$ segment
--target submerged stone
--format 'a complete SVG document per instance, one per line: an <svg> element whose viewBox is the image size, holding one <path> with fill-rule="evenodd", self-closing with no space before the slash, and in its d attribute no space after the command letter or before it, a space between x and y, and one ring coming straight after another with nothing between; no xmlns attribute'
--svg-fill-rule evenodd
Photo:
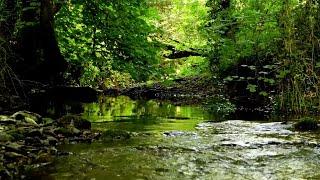
<svg viewBox="0 0 320 180"><path fill-rule="evenodd" d="M108 139L108 138L115 139L127 139L131 138L131 133L123 130L110 130L112 129L105 131L102 135L102 137Z"/></svg>

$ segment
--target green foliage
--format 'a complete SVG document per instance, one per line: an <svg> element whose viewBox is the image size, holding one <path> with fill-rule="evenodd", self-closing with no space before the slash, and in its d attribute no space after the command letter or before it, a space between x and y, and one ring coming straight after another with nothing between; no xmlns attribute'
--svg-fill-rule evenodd
<svg viewBox="0 0 320 180"><path fill-rule="evenodd" d="M320 30L320 7L318 2L312 1L284 1L278 0L272 1L261 1L247 0L243 1L229 0L208 0L207 5L210 9L210 14L207 25L207 29L209 36L208 43L211 49L210 56L211 69L220 72L221 77L228 83L239 82L246 83L246 91L262 96L271 96L275 92L279 92L276 96L277 106L278 110L282 111L298 113L306 113L310 111L317 111L320 109L319 76L320 48L319 44Z"/></svg>
<svg viewBox="0 0 320 180"><path fill-rule="evenodd" d="M206 20L207 14L207 9L205 6L205 0L190 1L188 0L166 0L162 1L156 1L150 4L154 7L159 11L160 19L156 22L156 26L160 27L163 31L162 34L161 41L172 44L179 49L192 48L198 48L206 46L206 37L204 36L205 32L202 27Z"/></svg>
<svg viewBox="0 0 320 180"><path fill-rule="evenodd" d="M303 131L315 130L319 129L318 122L317 120L311 117L305 117L300 119L299 120L299 121L294 124L295 129Z"/></svg>
<svg viewBox="0 0 320 180"><path fill-rule="evenodd" d="M179 76L186 77L191 77L208 74L209 73L208 68L209 64L207 58L201 57L188 57L183 64L177 67L177 71L178 71L177 75Z"/></svg>
<svg viewBox="0 0 320 180"><path fill-rule="evenodd" d="M117 77L120 72L127 73L134 79L139 81L144 80L157 71L156 67L159 62L159 47L157 41L151 36L158 31L152 24L148 23L149 18L154 18L153 12L148 7L145 1L140 1L136 0L132 1L85 1L73 1L65 6L56 17L57 31L61 49L64 55L70 62L78 64L84 67L83 76L81 82L84 85L90 84L94 86L102 86L107 78Z"/></svg>
<svg viewBox="0 0 320 180"><path fill-rule="evenodd" d="M256 91L257 85L249 84L248 85L246 89L250 91L252 93L256 92L257 90Z"/></svg>
<svg viewBox="0 0 320 180"><path fill-rule="evenodd" d="M159 11L159 19L153 23L161 29L161 33L157 34L158 40L166 46L169 45L180 51L190 51L205 52L207 47L207 41L206 32L203 27L206 22L208 9L205 5L205 0L190 1L186 0L165 0L161 1L153 1L149 4ZM176 78L176 76L197 76L207 72L201 69L208 69L208 61L201 57L188 57L186 58L172 60L164 59L161 64L161 68L163 68L165 73L163 79L170 78ZM163 55L167 55L174 52L169 49L164 49L162 52ZM200 60L197 63L196 59Z"/></svg>
<svg viewBox="0 0 320 180"><path fill-rule="evenodd" d="M274 54L278 50L278 46L281 35L281 31L278 25L277 20L278 13L280 12L281 2L277 1L272 3L268 1L251 1L249 0L240 2L236 1L231 1L230 7L224 9L218 4L223 3L219 0L210 0L207 5L211 7L211 18L208 23L209 44L212 48L212 61L218 68L221 71L225 70L231 66L236 64L241 59L255 56L254 61L262 61L264 57L270 54Z"/></svg>
<svg viewBox="0 0 320 180"><path fill-rule="evenodd" d="M215 96L217 97L212 97L209 99L207 101L204 105L205 110L206 109L215 115L215 117L219 118L221 118L217 120L224 120L229 114L234 112L235 110L235 105L233 104L227 99L223 96Z"/></svg>

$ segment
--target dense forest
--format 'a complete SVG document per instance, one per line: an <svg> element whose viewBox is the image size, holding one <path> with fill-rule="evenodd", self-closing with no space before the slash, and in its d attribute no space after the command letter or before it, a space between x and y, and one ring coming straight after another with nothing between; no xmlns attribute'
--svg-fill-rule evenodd
<svg viewBox="0 0 320 180"><path fill-rule="evenodd" d="M229 117L238 118L237 114L245 113L247 117L259 114L264 118L274 116L313 116L320 113L320 2L312 0L149 0L0 0L0 112L6 116L0 117L0 124L17 123L6 119L7 115L18 112L9 117L16 120L25 119L28 123L39 124L38 120L29 120L33 117L40 118L30 111L43 114L44 102L52 98L61 102L66 98L87 101L96 100L95 93L129 96L133 99L153 99L168 100L176 104L199 104L221 118ZM61 118L57 120L58 125L71 125L72 135L76 134L87 140L96 138L93 133L89 135L84 131L91 128L87 121L83 122L73 117ZM0 167L0 180L3 173L7 177L15 177L9 167ZM309 130L318 127L317 122L306 118L312 124L306 125ZM0 142L7 141L2 131L0 127ZM60 114L56 114L51 118L57 118L69 113L65 110ZM131 104L129 109L139 108ZM97 98L101 102L110 101ZM152 104L158 108L163 106ZM14 173L19 173L15 168Z"/></svg>
<svg viewBox="0 0 320 180"><path fill-rule="evenodd" d="M319 4L315 1L235 1L223 0L201 1L108 1L44 1L1 1L1 77L2 94L6 94L22 96L25 84L38 82L54 86L59 85L86 86L103 89L131 87L138 83L145 82L149 83L189 77L206 77L215 82L219 81L227 87L229 96L233 98L245 96L250 101L258 101L264 105L272 104L272 110L296 113L318 112L319 108L319 47Z"/></svg>

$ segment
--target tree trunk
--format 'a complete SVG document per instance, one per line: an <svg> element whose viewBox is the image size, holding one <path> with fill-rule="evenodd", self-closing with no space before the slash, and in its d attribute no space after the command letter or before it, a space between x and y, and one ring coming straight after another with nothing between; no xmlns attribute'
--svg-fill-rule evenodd
<svg viewBox="0 0 320 180"><path fill-rule="evenodd" d="M51 81L54 83L62 81L62 73L66 70L67 66L67 63L61 53L59 48L54 29L54 19L55 9L52 0L41 0L40 15L40 25L42 45L43 53L45 62L44 65L45 65L46 73L49 79L47 79Z"/></svg>
<svg viewBox="0 0 320 180"><path fill-rule="evenodd" d="M32 5L29 0L22 0L23 10L21 14L21 21L24 25L19 29L17 54L19 54L21 58L17 63L12 65L17 73L19 74L21 79L25 79L29 80L38 81L48 84L49 83L53 84L62 83L62 74L65 70L67 66L66 62L60 51L54 29L54 16L58 8L54 7L52 0L41 0L39 4Z"/></svg>

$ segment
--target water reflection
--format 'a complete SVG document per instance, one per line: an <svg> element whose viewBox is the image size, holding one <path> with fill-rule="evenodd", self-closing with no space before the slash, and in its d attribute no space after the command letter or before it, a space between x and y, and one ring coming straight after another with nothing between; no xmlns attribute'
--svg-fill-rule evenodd
<svg viewBox="0 0 320 180"><path fill-rule="evenodd" d="M81 115L93 122L93 128L103 131L110 130L123 130L130 131L133 135L128 139L119 139L103 140L89 144L68 145L61 147L62 150L71 151L72 155L58 158L54 166L45 170L41 178L46 179L50 178L55 179L153 179L293 179L319 179L318 166L320 162L320 152L319 147L320 139L319 134L306 133L297 133L291 130L292 124L284 124L280 122L242 121L206 122L202 121L217 119L213 115L199 106L175 106L169 103L154 101L136 101L124 96L118 97L101 97L97 103L81 103L82 110ZM68 104L69 110L64 112L72 112L73 106Z"/></svg>
<svg viewBox="0 0 320 180"><path fill-rule="evenodd" d="M159 102L152 100L135 100L137 101L132 100L128 97L124 96L117 97L101 97L97 103L93 103L83 104L84 109L83 116L89 119L93 122L109 121L118 120L124 120L132 117L136 117L148 119L157 119L161 118L174 119L210 119L210 114L200 107L186 106L175 106L169 103L163 102Z"/></svg>

